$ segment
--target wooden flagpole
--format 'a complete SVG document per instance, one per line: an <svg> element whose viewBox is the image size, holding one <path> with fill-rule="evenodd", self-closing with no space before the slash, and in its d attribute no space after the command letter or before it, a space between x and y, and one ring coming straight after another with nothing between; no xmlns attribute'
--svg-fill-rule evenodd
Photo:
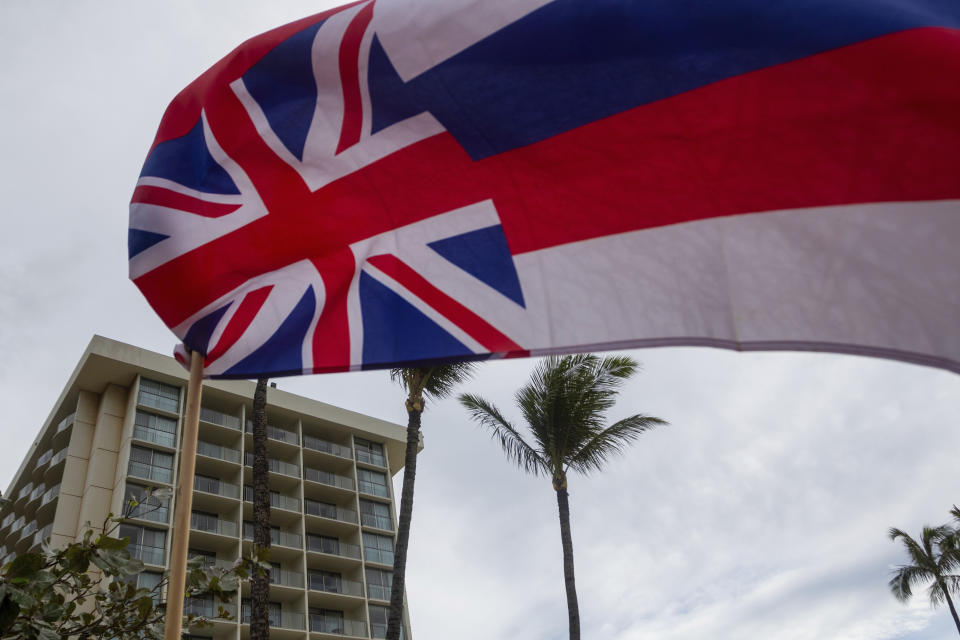
<svg viewBox="0 0 960 640"><path fill-rule="evenodd" d="M186 570L197 446L204 357L198 351L191 351L190 376L188 385L184 428L181 449L174 522L166 605L165 640L181 640L182 623L185 594Z"/></svg>

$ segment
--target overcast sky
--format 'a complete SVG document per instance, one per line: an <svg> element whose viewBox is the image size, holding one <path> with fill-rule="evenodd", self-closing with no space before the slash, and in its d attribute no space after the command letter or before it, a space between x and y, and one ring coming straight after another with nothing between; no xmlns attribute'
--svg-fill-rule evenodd
<svg viewBox="0 0 960 640"><path fill-rule="evenodd" d="M943 371L858 357L810 354L740 354L709 349L671 348L631 352L645 368L628 386L610 419L639 412L666 418L672 425L646 435L601 475L570 479L572 522L583 636L590 639L940 639L954 634L949 614L918 600L908 607L896 602L885 587L891 567L905 557L885 535L891 525L916 534L925 523L943 523L958 492L960 377ZM126 277L127 203L163 109L183 86L248 36L325 8L331 3L285 2L280 7L257 2L34 2L6 0L0 4L0 213L0 399L3 409L0 488L6 487L93 333L169 354L175 341ZM545 640L566 637L566 613L555 497L548 480L527 477L508 465L497 447L451 400L426 409L407 589L416 640L511 638ZM400 423L406 422L402 395L381 372L281 379L281 388ZM512 392L526 380L532 361L485 364L469 390L491 399L513 417Z"/></svg>

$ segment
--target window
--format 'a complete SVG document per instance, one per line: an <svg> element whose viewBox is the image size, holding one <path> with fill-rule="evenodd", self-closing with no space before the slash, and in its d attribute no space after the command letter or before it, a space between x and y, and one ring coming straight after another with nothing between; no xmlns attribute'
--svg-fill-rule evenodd
<svg viewBox="0 0 960 640"><path fill-rule="evenodd" d="M390 600L392 581L392 571L370 568L366 568L365 572L369 597L373 599L388 601Z"/></svg>
<svg viewBox="0 0 960 640"><path fill-rule="evenodd" d="M308 550L335 555L339 555L340 551L340 543L338 538L327 536L307 533Z"/></svg>
<svg viewBox="0 0 960 640"><path fill-rule="evenodd" d="M308 571L309 584L308 587L312 590L334 593L342 593L342 579L341 574L335 572L312 569Z"/></svg>
<svg viewBox="0 0 960 640"><path fill-rule="evenodd" d="M221 481L219 478L200 474L195 474L194 486L196 490L219 495Z"/></svg>
<svg viewBox="0 0 960 640"><path fill-rule="evenodd" d="M338 510L337 505L330 503L322 502L309 499L305 499L305 510L308 515L313 515L333 519L338 519Z"/></svg>
<svg viewBox="0 0 960 640"><path fill-rule="evenodd" d="M216 561L216 553L209 551L191 548L188 551L188 559L197 558L202 558L204 566L211 567L215 565Z"/></svg>
<svg viewBox="0 0 960 640"><path fill-rule="evenodd" d="M157 565L164 565L164 552L166 532L162 530L158 530L127 524L121 524L119 528L119 536L129 538L130 542L128 549L132 557L138 558L145 563Z"/></svg>
<svg viewBox="0 0 960 640"><path fill-rule="evenodd" d="M169 498L162 499L152 496L148 499L144 498L147 487L131 483L127 483L125 489L125 506L129 505L131 499L138 501L138 506L132 508L129 515L130 518L138 518L152 521L160 523L169 523Z"/></svg>
<svg viewBox="0 0 960 640"><path fill-rule="evenodd" d="M174 386L146 379L141 379L138 400L140 404L156 408L174 413L178 413L179 403L179 388Z"/></svg>
<svg viewBox="0 0 960 640"><path fill-rule="evenodd" d="M161 595L159 591L154 592L154 589L159 585L163 578L163 573L148 571L143 571L133 576L128 576L127 582L132 584L136 587L146 589L151 592L151 596L155 604L159 602Z"/></svg>
<svg viewBox="0 0 960 640"><path fill-rule="evenodd" d="M391 565L394 563L393 540L391 537L365 532L363 534L364 554L367 561Z"/></svg>
<svg viewBox="0 0 960 640"><path fill-rule="evenodd" d="M382 467L386 467L383 445L381 444L358 438L355 438L356 456L357 461Z"/></svg>
<svg viewBox="0 0 960 640"><path fill-rule="evenodd" d="M389 608L384 606L369 604L369 612L371 627L371 634L373 638L386 638L387 623L389 614Z"/></svg>
<svg viewBox="0 0 960 640"><path fill-rule="evenodd" d="M130 458L128 469L130 475L166 483L170 483L172 479L172 471L174 458L172 454L137 446L130 446Z"/></svg>
<svg viewBox="0 0 960 640"><path fill-rule="evenodd" d="M140 411L137 411L135 415L133 437L142 440L173 448L175 444L175 437L177 426L177 421L173 419Z"/></svg>
<svg viewBox="0 0 960 640"><path fill-rule="evenodd" d="M215 606L214 599L212 595L202 596L187 597L184 602L183 615L193 614L197 616L208 618L214 618L217 610Z"/></svg>
<svg viewBox="0 0 960 640"><path fill-rule="evenodd" d="M386 475L382 473L365 469L357 469L358 476L359 490L364 493L382 497L389 497Z"/></svg>
<svg viewBox="0 0 960 640"><path fill-rule="evenodd" d="M218 532L219 528L219 516L215 513L199 511L195 510L191 512L191 528L199 531Z"/></svg>
<svg viewBox="0 0 960 640"><path fill-rule="evenodd" d="M344 616L343 611L310 607L309 611L310 617L310 631L337 634L344 634Z"/></svg>
<svg viewBox="0 0 960 640"><path fill-rule="evenodd" d="M382 503L361 499L360 504L361 521L363 525L374 527L385 530L393 530L393 524L389 505Z"/></svg>

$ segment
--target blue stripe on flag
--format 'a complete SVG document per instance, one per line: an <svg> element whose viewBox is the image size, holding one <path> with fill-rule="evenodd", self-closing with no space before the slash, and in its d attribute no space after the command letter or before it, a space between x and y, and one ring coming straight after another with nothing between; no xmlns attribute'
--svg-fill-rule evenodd
<svg viewBox="0 0 960 640"><path fill-rule="evenodd" d="M168 235L133 228L129 228L128 233L128 259L144 251L150 247L169 237Z"/></svg>
<svg viewBox="0 0 960 640"><path fill-rule="evenodd" d="M232 303L231 302L210 313L194 323L190 328L182 341L190 350L198 352L206 356L208 352L210 339L217 325Z"/></svg>
<svg viewBox="0 0 960 640"><path fill-rule="evenodd" d="M297 158L302 160L304 146L317 103L317 89L312 64L312 46L317 32L323 23L322 21L308 27L279 44L243 75L243 81L247 90L262 109L272 129L283 143Z"/></svg>
<svg viewBox="0 0 960 640"><path fill-rule="evenodd" d="M495 289L521 306L525 306L522 291L514 263L501 225L492 226L429 243L428 246L449 261Z"/></svg>
<svg viewBox="0 0 960 640"><path fill-rule="evenodd" d="M363 327L363 365L381 366L385 363L400 363L409 361L473 355L471 351L459 341L398 295L366 273L360 272L359 293L362 307Z"/></svg>
<svg viewBox="0 0 960 640"><path fill-rule="evenodd" d="M313 288L309 287L292 311L269 339L263 345L218 377L258 377L261 372L269 372L273 375L303 374L302 348L311 325L316 307L316 300Z"/></svg>
<svg viewBox="0 0 960 640"><path fill-rule="evenodd" d="M370 95L384 104L373 103L379 129L409 114L409 105L416 104L433 114L475 160L539 141L599 119L723 79L905 29L927 26L960 27L960 0L808 0L800 2L669 0L555 0L400 86L372 49L376 73L370 76ZM384 97L400 89L404 95Z"/></svg>
<svg viewBox="0 0 960 640"><path fill-rule="evenodd" d="M239 190L229 175L211 156L206 143L201 118L186 135L157 144L148 156L141 172L140 177L155 177L168 179L187 187L205 193L228 194L240 194Z"/></svg>

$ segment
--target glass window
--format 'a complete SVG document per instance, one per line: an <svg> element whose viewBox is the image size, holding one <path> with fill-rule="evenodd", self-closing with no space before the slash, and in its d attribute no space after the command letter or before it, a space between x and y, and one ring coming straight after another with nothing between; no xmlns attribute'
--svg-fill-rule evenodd
<svg viewBox="0 0 960 640"><path fill-rule="evenodd" d="M164 565L164 552L166 532L162 530L158 530L127 524L121 524L118 533L121 538L127 537L130 541L127 548L131 556L138 558L147 564Z"/></svg>
<svg viewBox="0 0 960 640"><path fill-rule="evenodd" d="M340 554L340 543L338 538L334 537L307 533L308 550L336 555Z"/></svg>
<svg viewBox="0 0 960 640"><path fill-rule="evenodd" d="M316 632L339 634L344 634L344 615L343 611L310 607L309 611L310 615L310 630Z"/></svg>
<svg viewBox="0 0 960 640"><path fill-rule="evenodd" d="M389 614L389 608L383 606L370 604L369 609L372 637L375 638L386 638L387 623Z"/></svg>
<svg viewBox="0 0 960 640"><path fill-rule="evenodd" d="M305 499L305 510L307 514L333 519L338 519L338 510L337 505L333 504L309 499Z"/></svg>
<svg viewBox="0 0 960 640"><path fill-rule="evenodd" d="M203 559L203 564L208 567L215 565L216 559L216 552L190 548L188 551L188 559L196 558L198 557Z"/></svg>
<svg viewBox="0 0 960 640"><path fill-rule="evenodd" d="M218 514L214 513L195 510L191 512L191 528L200 531L217 532L219 528L219 518Z"/></svg>
<svg viewBox="0 0 960 640"><path fill-rule="evenodd" d="M268 617L271 626L281 626L282 610L282 605L278 602L268 602ZM249 624L251 613L251 602L249 598L243 598L241 602L242 621Z"/></svg>
<svg viewBox="0 0 960 640"><path fill-rule="evenodd" d="M389 601L392 584L392 571L388 571L382 569L366 568L365 571L369 597L378 600Z"/></svg>
<svg viewBox="0 0 960 640"><path fill-rule="evenodd" d="M140 404L157 408L174 413L178 413L179 403L179 388L174 386L147 379L141 379L138 400Z"/></svg>
<svg viewBox="0 0 960 640"><path fill-rule="evenodd" d="M363 525L374 527L386 530L393 530L393 524L389 505L382 503L361 499L360 504L361 521Z"/></svg>
<svg viewBox="0 0 960 640"><path fill-rule="evenodd" d="M161 523L169 523L169 498L162 499L152 496L147 500L144 498L147 487L131 483L127 483L125 489L125 507L128 506L131 499L136 500L139 504L130 511L129 517L149 520Z"/></svg>
<svg viewBox="0 0 960 640"><path fill-rule="evenodd" d="M383 445L360 438L355 438L356 456L357 461L379 466L386 467Z"/></svg>
<svg viewBox="0 0 960 640"><path fill-rule="evenodd" d="M308 589L333 593L342 593L342 577L340 573L335 572L312 569L308 571L309 585Z"/></svg>
<svg viewBox="0 0 960 640"><path fill-rule="evenodd" d="M363 534L364 554L367 561L391 565L394 563L393 540L391 537L365 532Z"/></svg>
<svg viewBox="0 0 960 640"><path fill-rule="evenodd" d="M173 419L140 411L137 411L135 415L133 437L142 440L173 448L175 444L175 435L177 427L177 421Z"/></svg>
<svg viewBox="0 0 960 640"><path fill-rule="evenodd" d="M358 476L359 490L364 493L382 497L389 497L386 475L380 472L357 468L357 472Z"/></svg>
<svg viewBox="0 0 960 640"><path fill-rule="evenodd" d="M130 459L127 472L131 475L167 483L172 482L172 472L174 456L168 453L137 446L130 446Z"/></svg>
<svg viewBox="0 0 960 640"><path fill-rule="evenodd" d="M195 474L195 480L194 485L196 490L214 494L220 494L220 484L221 482L219 478L200 474Z"/></svg>

